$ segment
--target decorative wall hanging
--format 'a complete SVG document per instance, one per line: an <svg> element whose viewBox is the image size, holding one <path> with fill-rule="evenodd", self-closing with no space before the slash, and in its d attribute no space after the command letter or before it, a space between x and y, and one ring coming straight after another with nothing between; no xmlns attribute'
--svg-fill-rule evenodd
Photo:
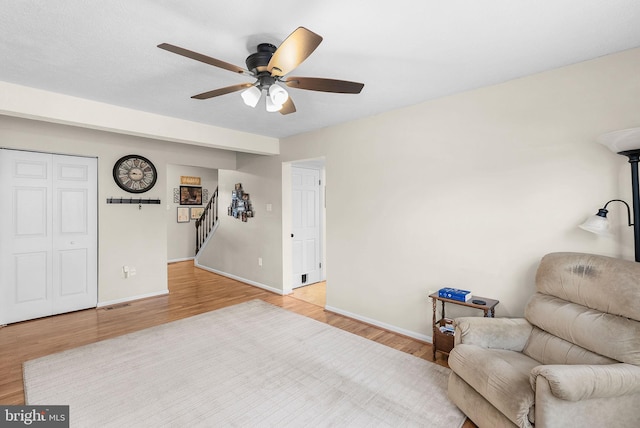
<svg viewBox="0 0 640 428"><path fill-rule="evenodd" d="M189 207L178 207L177 210L177 222L180 223L186 223L190 222L189 212Z"/></svg>
<svg viewBox="0 0 640 428"><path fill-rule="evenodd" d="M181 176L180 179L180 184L187 185L201 185L201 177L185 176Z"/></svg>
<svg viewBox="0 0 640 428"><path fill-rule="evenodd" d="M180 205L202 205L202 187L186 186L180 186Z"/></svg>
<svg viewBox="0 0 640 428"><path fill-rule="evenodd" d="M180 189L178 188L173 188L173 202L177 204L178 203L180 203ZM204 188L202 190L202 204L207 204L209 197L209 193L208 189Z"/></svg>
<svg viewBox="0 0 640 428"><path fill-rule="evenodd" d="M228 215L246 222L248 218L254 217L254 213L252 207L249 194L244 192L241 182L240 183L235 184L235 190L232 191L232 199L231 204L228 208Z"/></svg>
<svg viewBox="0 0 640 428"><path fill-rule="evenodd" d="M191 220L199 220L202 215L204 211L204 207L191 207L190 210Z"/></svg>

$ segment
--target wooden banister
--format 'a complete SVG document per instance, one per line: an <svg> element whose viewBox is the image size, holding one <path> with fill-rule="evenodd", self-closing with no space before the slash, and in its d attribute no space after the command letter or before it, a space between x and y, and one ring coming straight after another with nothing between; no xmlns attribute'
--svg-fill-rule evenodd
<svg viewBox="0 0 640 428"><path fill-rule="evenodd" d="M218 221L218 189L217 186L199 219L197 219L195 223L196 231L196 256L214 228Z"/></svg>

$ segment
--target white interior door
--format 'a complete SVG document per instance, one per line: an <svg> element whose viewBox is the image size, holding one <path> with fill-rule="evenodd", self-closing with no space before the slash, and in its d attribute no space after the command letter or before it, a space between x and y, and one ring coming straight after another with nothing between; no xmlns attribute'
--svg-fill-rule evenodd
<svg viewBox="0 0 640 428"><path fill-rule="evenodd" d="M52 240L51 191L51 156L33 153L8 150L0 150L0 198L3 202L0 210L0 262L2 266L0 270L2 298L0 316L0 321L4 324L51 314L52 290L52 259L51 244Z"/></svg>
<svg viewBox="0 0 640 428"><path fill-rule="evenodd" d="M75 310L97 306L97 159L64 156L11 150L0 150L0 199L4 202L0 208L0 323L5 324Z"/></svg>
<svg viewBox="0 0 640 428"><path fill-rule="evenodd" d="M97 169L97 160L93 158L86 158L55 155L53 159L53 306L54 314L97 306L97 189L96 183Z"/></svg>
<svg viewBox="0 0 640 428"><path fill-rule="evenodd" d="M292 224L293 228L292 235L292 252L293 256L292 265L293 274L292 279L292 287L294 288L314 283L321 280L320 253L320 222L319 216L320 170L292 167Z"/></svg>

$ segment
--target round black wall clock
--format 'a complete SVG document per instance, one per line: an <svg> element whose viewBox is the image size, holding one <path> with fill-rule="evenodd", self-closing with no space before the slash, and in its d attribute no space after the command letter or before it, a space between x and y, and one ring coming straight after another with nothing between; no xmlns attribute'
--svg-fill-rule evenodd
<svg viewBox="0 0 640 428"><path fill-rule="evenodd" d="M117 185L122 189L131 193L142 193L148 191L155 185L157 178L157 172L155 167L147 158L137 155L128 155L119 159L115 164L113 170L113 177Z"/></svg>

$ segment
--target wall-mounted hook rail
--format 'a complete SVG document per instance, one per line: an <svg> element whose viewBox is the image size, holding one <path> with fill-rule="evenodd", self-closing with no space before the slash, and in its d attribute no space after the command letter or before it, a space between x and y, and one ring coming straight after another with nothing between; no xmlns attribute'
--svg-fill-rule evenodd
<svg viewBox="0 0 640 428"><path fill-rule="evenodd" d="M160 204L162 200L158 199L154 199L126 198L115 198L111 197L106 200L107 204L138 204L140 210L143 204Z"/></svg>

